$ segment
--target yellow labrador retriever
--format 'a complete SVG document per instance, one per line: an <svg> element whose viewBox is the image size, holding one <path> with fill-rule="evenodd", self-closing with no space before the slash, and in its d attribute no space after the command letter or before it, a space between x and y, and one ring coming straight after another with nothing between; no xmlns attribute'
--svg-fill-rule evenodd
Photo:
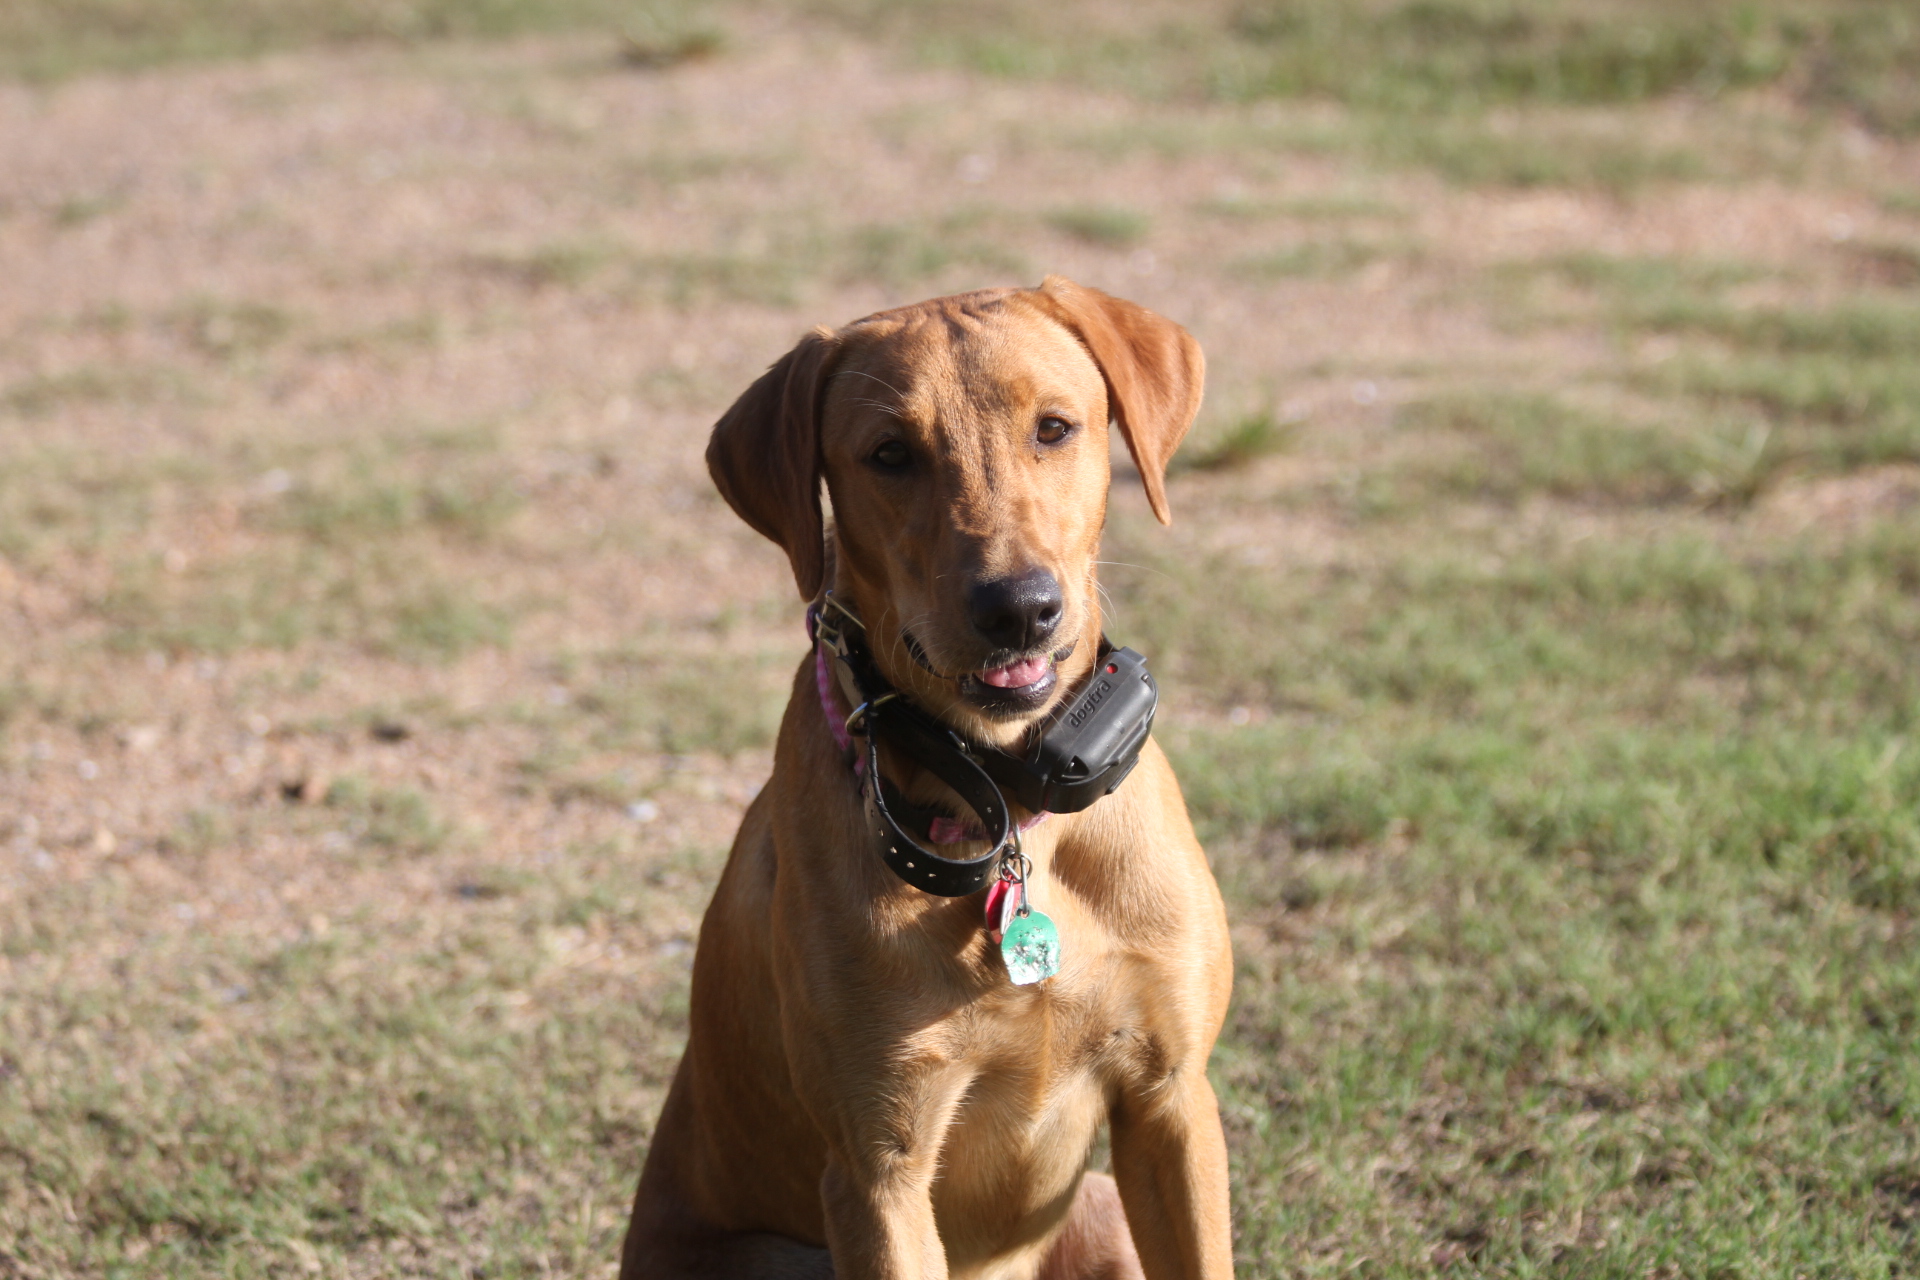
<svg viewBox="0 0 1920 1280"><path fill-rule="evenodd" d="M1095 556L1107 509L1109 422L1122 430L1157 517L1168 521L1164 468L1198 411L1205 365L1197 342L1179 326L1133 304L1052 276L1039 288L982 291L916 304L808 335L743 394L716 426L706 457L716 485L738 515L786 551L816 640L796 674L769 782L748 810L703 925L694 966L689 1040L651 1142L622 1254L624 1280L711 1278L1224 1280L1232 1271L1225 1144L1206 1065L1228 1003L1232 964L1222 903L1169 766L1149 736L1152 682L1138 656L1103 639ZM1101 1123L1110 1125L1113 1177L1085 1170Z"/></svg>

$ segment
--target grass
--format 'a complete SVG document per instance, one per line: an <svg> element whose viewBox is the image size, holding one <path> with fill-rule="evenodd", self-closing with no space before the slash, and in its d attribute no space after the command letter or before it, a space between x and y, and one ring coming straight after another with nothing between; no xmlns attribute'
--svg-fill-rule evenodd
<svg viewBox="0 0 1920 1280"><path fill-rule="evenodd" d="M1344 221L1370 219L1375 220L1400 221L1408 217L1407 210L1391 202L1362 195L1330 195L1303 197L1277 201L1255 199L1244 194L1228 194L1209 198L1199 203L1197 211L1221 218L1262 220L1276 218Z"/></svg>
<svg viewBox="0 0 1920 1280"><path fill-rule="evenodd" d="M1748 546L1736 556L1703 540L1519 551L1488 567L1471 539L1444 559L1414 550L1365 577L1209 572L1232 601L1198 628L1159 577L1122 602L1137 636L1188 684L1273 709L1250 728L1191 731L1176 743L1183 780L1248 917L1233 1035L1219 1065L1242 1136L1242 1253L1283 1274L1334 1274L1365 1239L1372 1274L1420 1274L1450 1256L1479 1274L1703 1274L1735 1257L1751 1274L1788 1274L1798 1266L1887 1276L1914 1257L1903 1200L1915 1153L1916 1092L1900 1013L1920 977L1908 919L1920 887L1919 767L1908 750L1920 689L1898 654L1920 637L1920 575L1912 518L1842 547Z"/></svg>
<svg viewBox="0 0 1920 1280"><path fill-rule="evenodd" d="M1267 64L1222 87L1241 94L1316 94L1401 108L1427 109L1461 100L1595 102L1632 101L1694 87L1715 90L1765 82L1784 72L1784 42L1749 17L1744 23L1730 14L1637 13L1609 20L1597 14L1568 15L1510 6L1408 3L1384 6L1374 14L1346 6L1285 1L1245 7L1235 18L1234 31L1248 44L1268 53Z"/></svg>
<svg viewBox="0 0 1920 1280"><path fill-rule="evenodd" d="M93 601L111 644L125 650L224 654L249 648L290 648L316 641L356 641L381 652L445 656L504 640L510 629L500 605L435 575L427 566L504 538L523 501L478 441L487 436L427 430L406 443L392 439L359 448L337 448L315 463L309 449L269 456L295 465L263 467L246 444L221 457L168 454L116 458L61 447L18 451L0 471L0 552L33 569L67 563L76 556L105 561L110 573ZM196 538L175 529L176 546L153 547L150 532L208 507L223 511L245 540L244 551L208 556L186 552Z"/></svg>
<svg viewBox="0 0 1920 1280"><path fill-rule="evenodd" d="M449 883L427 902L433 926L395 934L366 922L331 923L263 949L208 946L185 928L125 943L119 959L128 976L110 1003L86 984L51 972L17 988L7 1056L7 1104L0 1122L0 1158L9 1168L0 1200L11 1266L113 1274L290 1274L370 1258L399 1274L445 1256L449 1228L464 1267L527 1275L549 1266L576 1272L614 1254L622 1226L611 1189L633 1161L673 1058L658 1029L684 1017L678 985L608 975L596 958L608 935L679 895L645 883L625 883L605 861L533 883L475 873L492 891L465 895ZM571 1138L558 1145L540 1133L586 1135L596 1157L582 1165ZM15 955L31 955L41 938L8 930ZM27 1186L62 1211L48 1218L21 1196Z"/></svg>
<svg viewBox="0 0 1920 1280"><path fill-rule="evenodd" d="M393 439L341 450L315 464L271 467L250 482L241 503L231 497L236 473L252 472L251 459L230 457L218 484L203 482L202 489L219 489L248 539L246 551L198 558L175 548L122 553L98 605L112 645L127 650L224 654L251 648L289 649L316 642L354 642L383 653L450 656L505 640L511 629L501 604L441 576L432 567L504 538L522 503L508 480L494 469L484 434L428 431L405 443Z"/></svg>
<svg viewBox="0 0 1920 1280"><path fill-rule="evenodd" d="M1898 137L1920 131L1920 25L1898 0L1657 5L1648 0L1539 4L1511 0L1277 1L1168 7L1076 3L1039 7L1003 3L949 9L900 0L816 0L809 6L863 32L887 31L931 61L1014 78L1061 78L1165 101L1336 103L1344 112L1333 125L1293 142L1361 152L1385 168L1424 167L1462 185L1585 185L1620 192L1702 178L1736 181L1761 174L1793 176L1811 160L1804 138L1748 122L1706 146L1675 145L1652 138L1643 107L1676 100L1738 100L1759 90L1786 94L1800 107Z"/></svg>
<svg viewBox="0 0 1920 1280"><path fill-rule="evenodd" d="M0 1276L604 1275L685 1026L687 957L741 806L760 778L802 642L785 566L707 491L698 450L712 416L805 326L944 289L1037 276L1061 252L1155 272L1092 282L1157 302L1207 342L1210 409L1173 469L1173 529L1155 525L1121 474L1102 551L1111 636L1150 655L1167 700L1158 726L1227 895L1240 968L1214 1071L1229 1132L1242 1276L1909 1276L1920 1263L1920 1075L1911 1052L1920 984L1920 481L1911 198L1887 186L1909 157L1915 23L1890 2L1661 6L1630 0L928 7L899 0L809 0L801 14L879 40L859 109L813 135L674 115L677 94L756 99L781 81L711 85L790 38L786 26L668 6L637 14L587 1L312 5L231 0L20 2L0 16L0 73L43 80L304 45L583 28L604 40L487 63L458 131L499 158L477 203L380 122L405 198L360 186L361 146L299 152L302 192L346 182L389 264L406 211L435 210L436 268L380 271L313 206L326 263L223 241L217 286L137 274L88 301L85 270L20 289L0 368ZM195 203L273 183L242 154L214 153L7 217L55 258L145 236L155 190L186 262ZM1731 257L1671 252L1726 193L1667 190L1762 176L1739 200L1778 221ZM976 113L895 85L903 55L1001 76ZM278 64L288 136L372 127L351 106ZM863 160L913 180L849 213L835 186ZM410 94L475 72L410 53L380 62ZM607 123L542 130L532 102L601 105ZM1793 229L1828 206L1855 210L1855 239ZM1881 160L1821 161L1856 126Z"/></svg>
<svg viewBox="0 0 1920 1280"><path fill-rule="evenodd" d="M769 222L767 234L738 236L735 243L667 252L647 251L602 238L571 239L544 244L527 251L477 255L469 261L475 269L532 290L599 291L631 301L687 308L728 300L789 309L823 286L869 283L900 290L967 286L971 282L1019 274L1026 269L1026 257L979 211L961 208L925 222L879 222L832 228L816 227L784 218Z"/></svg>
<svg viewBox="0 0 1920 1280"><path fill-rule="evenodd" d="M1015 278L1031 273L1025 255L994 230L982 214L961 208L930 225L906 223L877 223L854 228L838 255L841 260L837 272L842 281L875 283L901 290L921 285L937 287L939 282L956 278Z"/></svg>
<svg viewBox="0 0 1920 1280"><path fill-rule="evenodd" d="M239 57L318 43L365 41L413 42L450 37L490 37L582 26L630 30L631 47L653 64L712 52L716 43L678 6L655 4L639 8L602 0L407 0L397 4L360 0L108 0L14 0L0 20L0 74L31 79L54 79L94 70L133 70L167 62Z"/></svg>
<svg viewBox="0 0 1920 1280"><path fill-rule="evenodd" d="M430 801L418 791L410 788L384 789L370 786L363 778L348 776L334 781L324 795L324 803L348 816L350 835L366 845L401 853L423 854L433 852L445 844L451 833L447 823L434 812Z"/></svg>
<svg viewBox="0 0 1920 1280"><path fill-rule="evenodd" d="M1451 441L1453 449L1426 449L1407 469L1418 483L1486 499L1509 502L1544 493L1567 499L1657 504L1697 499L1726 491L1728 478L1718 474L1720 457L1673 428L1615 421L1549 395L1474 393L1418 402L1400 416L1401 429Z"/></svg>
<svg viewBox="0 0 1920 1280"><path fill-rule="evenodd" d="M1805 108L1831 112L1895 136L1920 131L1920 25L1898 0L1778 0L1760 6L1723 0L1680 8L1637 0L1541 5L1510 0L1413 0L1360 4L1339 0L1213 1L1174 13L1159 6L1115 6L1088 0L1039 8L1005 3L945 8L904 0L768 0L757 7L837 20L866 38L886 33L924 58L999 75L1066 78L1152 97L1239 103L1274 100L1339 103L1351 112L1352 141L1387 167L1425 166L1463 184L1594 185L1620 191L1717 174L1733 178L1799 166L1805 148L1786 137L1769 154L1741 157L1723 143L1706 151L1647 142L1634 119L1545 116L1538 122L1489 115L1516 105L1575 109L1629 107L1679 97L1709 99L1782 85ZM614 34L627 64L652 70L716 56L728 47L726 31L684 2L635 8L602 0L408 0L404 3L281 4L255 0L19 0L0 22L0 75L50 80L94 69L126 70L169 61L240 56L315 43L505 36L529 31L582 29ZM1130 242L1145 232L1125 210L1063 210L1068 233L1100 243ZM75 204L69 222L84 223L113 205Z"/></svg>
<svg viewBox="0 0 1920 1280"><path fill-rule="evenodd" d="M1201 93L1217 99L1320 98L1394 114L1472 110L1505 103L1619 104L1683 93L1709 98L1759 86L1790 82L1804 103L1850 110L1877 127L1901 132L1920 126L1909 73L1920 50L1920 23L1893 1L1747 5L1719 1L1680 8L1637 2L1537 5L1508 0L1408 0L1370 4L1301 0L1195 6L1177 15L1160 8L1114 9L1096 5L984 6L962 13L927 13L907 0L828 0L816 7L868 24L888 21L914 36L928 55L1003 74L1062 75L1120 84L1148 93Z"/></svg>
<svg viewBox="0 0 1920 1280"><path fill-rule="evenodd" d="M421 562L405 555L374 549L337 557L310 548L284 547L175 571L160 557L124 565L114 586L98 602L99 613L109 625L108 642L122 651L223 655L254 649L290 649L317 643L348 643L374 653L416 658L453 657L479 646L501 644L511 633L511 613L497 605L474 598L470 588L421 577Z"/></svg>
<svg viewBox="0 0 1920 1280"><path fill-rule="evenodd" d="M1920 310L1899 290L1856 290L1844 301L1827 305L1743 304L1729 295L1736 286L1757 277L1753 269L1734 263L1677 263L1661 260L1621 261L1584 257L1553 264L1551 269L1604 297L1613 322L1628 333L1665 335L1681 342L1674 358L1632 372L1627 379L1643 389L1704 409L1706 417L1740 414L1762 425L1768 436L1768 468L1836 471L1920 459L1920 383L1912 374L1909 354L1920 345Z"/></svg>
<svg viewBox="0 0 1920 1280"><path fill-rule="evenodd" d="M182 455L114 457L64 444L35 441L29 437L0 455L0 554L31 568L64 554L96 552L119 545L149 529L156 511L177 491L199 489L210 477L204 460Z"/></svg>
<svg viewBox="0 0 1920 1280"><path fill-rule="evenodd" d="M311 542L339 546L414 531L437 532L479 542L500 534L523 504L507 479L477 468L450 466L472 447L457 442L452 450L424 449L425 458L408 459L399 450L381 449L348 461L345 470L297 481L282 471L287 487L279 501L266 505L253 519L263 528L294 533Z"/></svg>
<svg viewBox="0 0 1920 1280"><path fill-rule="evenodd" d="M1785 304L1742 301L1742 292L1806 287L1790 272L1764 270L1750 263L1580 254L1508 269L1505 303L1517 323L1609 324L1625 344L1665 343L1658 360L1630 360L1613 375L1625 388L1664 403L1662 417L1689 424L1689 429L1611 435L1614 465L1633 466L1620 451L1634 441L1667 452L1671 478L1681 479L1691 451L1697 491L1747 501L1787 474L1831 474L1920 459L1920 391L1905 356L1920 342L1920 315L1899 289L1853 286L1841 301ZM1524 454L1541 452L1537 433L1521 451L1498 453L1500 468L1525 470ZM1543 300L1542 280L1572 287L1583 301ZM1594 476L1607 469L1596 457Z"/></svg>
<svg viewBox="0 0 1920 1280"><path fill-rule="evenodd" d="M1242 415L1223 430L1206 439L1187 444L1175 457L1170 469L1175 474L1187 471L1227 471L1247 466L1265 457L1285 451L1294 441L1297 425L1278 420L1272 410Z"/></svg>
<svg viewBox="0 0 1920 1280"><path fill-rule="evenodd" d="M1625 194L1649 185L1740 176L1775 166L1747 161L1736 153L1713 156L1686 145L1664 145L1636 136L1630 124L1605 118L1591 119L1542 114L1514 127L1490 127L1487 120L1471 116L1403 119L1393 115L1358 127L1357 144L1385 166L1426 168L1462 186L1549 187L1590 187Z"/></svg>
<svg viewBox="0 0 1920 1280"><path fill-rule="evenodd" d="M1179 676L1225 700L1280 709L1297 704L1345 717L1419 706L1439 716L1494 707L1536 718L1543 733L1598 699L1673 729L1692 726L1735 733L1753 716L1817 725L1874 723L1888 736L1904 732L1920 691L1899 654L1918 619L1909 524L1894 522L1862 542L1833 547L1796 543L1725 550L1702 534L1550 551L1490 546L1459 531L1453 550L1420 554L1417 536L1406 553L1364 577L1341 569L1274 580L1258 575L1234 575L1243 586L1214 626L1196 627L1189 597L1156 577L1120 597L1123 625L1137 631ZM1263 646L1259 638L1285 628L1286 647Z"/></svg>
<svg viewBox="0 0 1920 1280"><path fill-rule="evenodd" d="M88 364L55 373L36 375L18 381L0 391L0 413L30 419L48 417L68 406L137 404L150 403L180 389L180 380L167 372L136 366L119 365L110 367Z"/></svg>
<svg viewBox="0 0 1920 1280"><path fill-rule="evenodd" d="M591 717L595 740L602 746L624 749L640 748L679 754L714 752L729 756L771 744L776 732L793 661L790 649L782 648L728 657L725 678L715 678L715 649L697 644L696 657L667 657L676 646L663 642L662 651L616 655L601 663L597 679L580 697L580 708Z"/></svg>
<svg viewBox="0 0 1920 1280"><path fill-rule="evenodd" d="M189 345L203 355L220 360L230 360L264 352L287 338L297 325L297 319L282 308L266 303L250 301L230 302L202 297L180 309L170 318L175 329Z"/></svg>
<svg viewBox="0 0 1920 1280"><path fill-rule="evenodd" d="M1150 219L1140 211L1120 206L1095 205L1058 209L1049 214L1047 220L1050 226L1067 235L1092 245L1112 248L1132 245L1145 237L1150 228Z"/></svg>
<svg viewBox="0 0 1920 1280"><path fill-rule="evenodd" d="M1305 241L1280 249L1253 254L1227 264L1228 270L1263 279L1335 278L1351 274L1375 262L1391 256L1406 256L1406 250L1396 253L1391 248L1375 242L1351 238L1329 241Z"/></svg>

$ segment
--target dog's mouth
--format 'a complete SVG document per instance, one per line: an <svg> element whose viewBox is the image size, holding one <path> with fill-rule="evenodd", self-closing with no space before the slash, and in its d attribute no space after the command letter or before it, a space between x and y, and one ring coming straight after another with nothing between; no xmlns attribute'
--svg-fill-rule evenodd
<svg viewBox="0 0 1920 1280"><path fill-rule="evenodd" d="M1058 686L1058 664L1071 655L1076 645L1070 644L1053 653L1024 657L963 675L958 682L961 698L993 718L1007 718L1035 711L1047 702Z"/></svg>
<svg viewBox="0 0 1920 1280"><path fill-rule="evenodd" d="M973 673L981 683L1003 691L1012 691L1030 689L1052 675L1053 665L1050 657L1032 657L1013 663Z"/></svg>
<svg viewBox="0 0 1920 1280"><path fill-rule="evenodd" d="M1073 641L1052 652L1034 655L990 654L990 665L954 677L941 671L911 631L902 630L901 637L908 652L923 669L943 679L955 680L961 699L992 718L1009 718L1032 712L1045 704L1058 686L1058 665L1073 655L1079 642Z"/></svg>

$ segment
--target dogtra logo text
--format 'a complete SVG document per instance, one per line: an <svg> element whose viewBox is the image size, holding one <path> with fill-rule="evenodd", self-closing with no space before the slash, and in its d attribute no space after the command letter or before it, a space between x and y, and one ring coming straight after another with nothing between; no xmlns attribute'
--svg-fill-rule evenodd
<svg viewBox="0 0 1920 1280"><path fill-rule="evenodd" d="M1114 687L1112 681L1103 677L1089 692L1068 718L1069 726L1076 729L1082 726Z"/></svg>

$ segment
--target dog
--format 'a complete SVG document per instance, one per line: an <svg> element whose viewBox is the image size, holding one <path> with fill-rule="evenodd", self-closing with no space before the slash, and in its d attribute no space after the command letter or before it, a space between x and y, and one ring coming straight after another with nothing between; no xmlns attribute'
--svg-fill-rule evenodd
<svg viewBox="0 0 1920 1280"><path fill-rule="evenodd" d="M717 489L741 519L785 550L816 641L795 675L768 783L749 807L702 925L693 970L688 1042L649 1146L623 1247L622 1280L936 1280L1221 1280L1232 1275L1226 1145L1205 1066L1228 1007L1232 962L1223 903L1165 757L1147 736L1109 794L1049 816L976 781L985 761L1022 778L1035 741L1131 678L1103 641L1095 562L1109 494L1109 425L1121 429L1156 517L1169 523L1165 468L1200 407L1205 359L1186 330L1138 305L1051 276L1038 288L985 290L923 302L809 334L745 391L714 427L706 459ZM1086 1170L1102 1123L1110 1127L1112 1177ZM911 879L937 871L950 882L930 893Z"/></svg>

